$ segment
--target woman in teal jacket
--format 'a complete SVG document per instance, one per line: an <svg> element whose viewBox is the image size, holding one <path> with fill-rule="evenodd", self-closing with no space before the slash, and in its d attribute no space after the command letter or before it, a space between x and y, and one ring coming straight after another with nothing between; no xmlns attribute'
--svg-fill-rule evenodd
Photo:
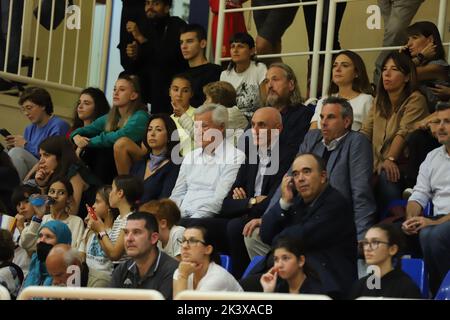
<svg viewBox="0 0 450 320"><path fill-rule="evenodd" d="M77 147L81 158L104 183L110 184L112 180L116 175L116 171L113 153L113 147L116 141L122 137L127 137L139 144L147 129L149 115L141 101L141 95L137 77L132 75L121 74L114 87L113 100L113 106L109 113L95 120L92 124L75 130L70 136Z"/></svg>

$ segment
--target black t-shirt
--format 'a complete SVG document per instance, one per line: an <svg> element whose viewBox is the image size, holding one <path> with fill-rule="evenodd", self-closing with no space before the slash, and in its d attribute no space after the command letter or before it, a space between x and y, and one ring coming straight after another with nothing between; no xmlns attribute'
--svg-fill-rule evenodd
<svg viewBox="0 0 450 320"><path fill-rule="evenodd" d="M319 280L312 277L306 277L303 283L299 289L299 294L324 294L324 291L321 283ZM287 281L283 279L279 278L278 277L277 282L275 289L275 292L280 293L289 293L289 287Z"/></svg>
<svg viewBox="0 0 450 320"><path fill-rule="evenodd" d="M204 103L205 97L203 93L203 88L206 84L220 80L220 75L222 71L222 67L218 65L210 63L202 65L188 69L187 73L190 75L192 83L191 83L194 94L190 101L191 106L196 108Z"/></svg>
<svg viewBox="0 0 450 320"><path fill-rule="evenodd" d="M364 296L373 297L409 298L422 298L419 288L417 286L409 276L400 269L394 269L382 277L380 283L380 288L368 288L367 281L372 275L365 276L356 282L351 291L349 298L354 299ZM373 282L369 280L369 284Z"/></svg>

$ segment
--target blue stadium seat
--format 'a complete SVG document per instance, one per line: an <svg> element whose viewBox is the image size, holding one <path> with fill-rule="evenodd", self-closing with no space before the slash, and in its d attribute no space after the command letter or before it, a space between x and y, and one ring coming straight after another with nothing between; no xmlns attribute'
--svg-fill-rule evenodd
<svg viewBox="0 0 450 320"><path fill-rule="evenodd" d="M251 261L247 267L242 277L242 279L246 278L248 276L250 272L254 267L256 265L262 260L263 260L264 256L255 256Z"/></svg>
<svg viewBox="0 0 450 320"><path fill-rule="evenodd" d="M450 300L450 269L443 281L435 297L435 300Z"/></svg>
<svg viewBox="0 0 450 320"><path fill-rule="evenodd" d="M408 200L400 199L399 199L395 199L397 200L392 200L388 205L386 209L381 213L381 220L388 217L389 215L389 210L394 207L399 206L405 207L405 210L408 202ZM434 216L433 215L433 205L431 201L429 201L423 211L423 216L428 217Z"/></svg>
<svg viewBox="0 0 450 320"><path fill-rule="evenodd" d="M429 298L428 280L428 276L423 259L407 258L403 258L401 262L402 270L409 275L419 288L421 292L423 298Z"/></svg>
<svg viewBox="0 0 450 320"><path fill-rule="evenodd" d="M230 256L226 255L220 255L221 262L221 266L229 272L231 273L231 260Z"/></svg>

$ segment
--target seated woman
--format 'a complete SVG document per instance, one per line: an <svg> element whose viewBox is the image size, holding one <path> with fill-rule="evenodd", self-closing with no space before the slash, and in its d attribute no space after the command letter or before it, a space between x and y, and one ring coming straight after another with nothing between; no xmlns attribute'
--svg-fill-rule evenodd
<svg viewBox="0 0 450 320"><path fill-rule="evenodd" d="M378 224L369 229L366 234L364 239L360 243L360 247L364 254L365 260L371 270L374 270L374 274L370 274L362 278L355 283L348 298L353 299L363 296L381 297L402 298L422 298L419 289L410 277L401 270L401 253L404 243L404 239L399 229L394 224ZM368 287L368 284L373 284L373 286Z"/></svg>
<svg viewBox="0 0 450 320"><path fill-rule="evenodd" d="M241 287L231 274L221 267L219 261L220 257L212 244L210 236L206 228L202 226L190 226L185 230L181 243L181 261L178 268L174 273L173 280L173 293L174 297L182 291L187 290L212 291L243 291Z"/></svg>
<svg viewBox="0 0 450 320"><path fill-rule="evenodd" d="M176 126L178 137L172 137L172 132L176 130L171 130L170 135L167 137L168 141L173 140L177 145L179 137L179 148L181 155L185 155L194 148L193 137L193 128L194 122L193 120L195 108L190 105L190 100L193 95L190 77L186 74L178 74L173 77L169 92L174 113L170 117ZM128 138L124 137L119 139L114 146L114 155L118 174L129 174L133 162L139 161L145 158L149 151L148 147L144 142L148 137L148 132L142 139L143 142L140 147Z"/></svg>
<svg viewBox="0 0 450 320"><path fill-rule="evenodd" d="M322 286L318 276L306 263L305 256L305 252L301 244L297 241L291 238L280 238L273 248L273 252L274 266L267 272L261 276L260 282L264 292L290 293L297 294L301 293L306 294L323 294Z"/></svg>
<svg viewBox="0 0 450 320"><path fill-rule="evenodd" d="M420 165L424 161L427 154L432 150L440 146L438 142L431 134L429 130L429 123L433 120L437 102L446 98L439 94L439 90L450 85L450 68L445 59L445 52L438 29L434 23L426 21L421 21L411 25L405 30L408 36L408 40L407 44L404 48L406 52L410 54L416 66L419 89L427 98L428 108L432 114L415 126L416 130L408 137L407 141L410 152L410 157L407 168L406 187L412 188L415 185Z"/></svg>
<svg viewBox="0 0 450 320"><path fill-rule="evenodd" d="M261 101L260 96L260 85L264 82L267 70L266 64L256 61L256 54L255 43L252 37L247 33L236 33L230 40L230 45L231 61L228 66L227 70L221 72L220 81L225 81L231 83L237 92L237 106L242 113L249 119L253 116L253 114L260 105Z"/></svg>
<svg viewBox="0 0 450 320"><path fill-rule="evenodd" d="M78 248L82 240L84 232L84 224L82 219L78 216L69 214L70 206L70 202L73 201L73 190L72 185L69 181L62 179L56 179L51 184L48 191L48 197L51 201L49 203L43 206L33 206L35 213L30 224L23 229L19 242L19 245L24 249L29 251L34 250L36 243L36 236L42 223L46 223L48 221L57 220L67 224L71 232L72 238L72 247L76 249ZM47 205L49 206L50 213L46 214Z"/></svg>
<svg viewBox="0 0 450 320"><path fill-rule="evenodd" d="M81 245L79 250L84 258L89 269L87 287L109 287L111 280L113 269L113 264L100 245L100 241L96 233L92 229L87 228ZM112 189L111 186L102 186L97 191L95 202L92 207L95 213L96 219L101 219L105 227L105 233L111 233L112 228L114 221L119 214L118 208L112 208L109 202L109 197Z"/></svg>
<svg viewBox="0 0 450 320"><path fill-rule="evenodd" d="M368 79L366 68L364 62L360 56L355 52L346 50L338 53L333 62L331 83L328 92L328 96L338 96L347 99L353 108L353 119L352 130L359 131L368 114L373 102L373 91ZM315 113L311 120L311 124L310 129L320 128L320 115L322 108L323 102L325 98L319 100L315 109Z"/></svg>
<svg viewBox="0 0 450 320"><path fill-rule="evenodd" d="M131 169L130 174L144 180L144 192L140 202L145 202L169 197L175 185L177 179L180 165L174 163L171 159L181 158L175 149L178 142L170 139L176 130L176 126L171 117L165 114L157 114L151 116L146 137L143 143L149 152L145 159L135 163Z"/></svg>
<svg viewBox="0 0 450 320"><path fill-rule="evenodd" d="M107 114L110 110L110 106L102 90L92 87L88 87L81 92L78 101L74 110L72 125L67 135L68 138L70 138L70 134L75 130L89 125L94 121L100 117Z"/></svg>
<svg viewBox="0 0 450 320"><path fill-rule="evenodd" d="M84 155L81 151L81 157L85 159L86 163L91 164L91 169L99 176L103 183L110 184L117 172L113 155L113 147L117 140L122 137L128 137L136 143L140 143L148 124L148 114L140 99L141 95L137 77L131 75L121 74L115 84L113 100L113 106L109 113L99 118L89 125L75 130L70 136L77 147L81 149L85 149L88 153Z"/></svg>
<svg viewBox="0 0 450 320"><path fill-rule="evenodd" d="M19 185L20 181L18 173L11 160L7 153L4 150L4 146L0 143L0 212L12 214L14 213L14 209L11 203L11 196L14 188Z"/></svg>
<svg viewBox="0 0 450 320"><path fill-rule="evenodd" d="M404 186L404 174L401 166L406 162L405 143L407 135L413 131L414 124L424 119L428 114L425 97L417 89L415 67L410 58L404 54L397 52L390 52L383 61L382 76L378 85L375 101L361 130L371 141L374 160L374 172L377 178L375 185L375 195L381 212L392 200L400 199Z"/></svg>
<svg viewBox="0 0 450 320"><path fill-rule="evenodd" d="M25 279L22 288L23 289L29 286L50 286L53 280L47 270L45 262L48 255L53 246L60 243L65 244L71 244L72 240L71 232L68 226L63 222L56 220L51 220L39 227L36 237L36 251L32 256L28 275Z"/></svg>
<svg viewBox="0 0 450 320"><path fill-rule="evenodd" d="M72 145L69 140L62 136L55 136L48 138L42 142L39 147L40 159L36 167L27 175L27 179L34 177L34 181L41 189L44 194L47 192L48 184L55 179L65 179L69 180L73 188L73 200L70 204L70 209L69 214L78 215L83 219L87 214L86 207L79 205L82 203L92 203L95 198L95 190L101 183L97 177L93 175L91 171L78 159Z"/></svg>

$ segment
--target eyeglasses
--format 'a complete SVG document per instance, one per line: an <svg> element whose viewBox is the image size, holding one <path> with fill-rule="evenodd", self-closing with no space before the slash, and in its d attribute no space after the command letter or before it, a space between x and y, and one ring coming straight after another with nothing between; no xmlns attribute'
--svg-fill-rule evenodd
<svg viewBox="0 0 450 320"><path fill-rule="evenodd" d="M184 245L186 242L188 245L189 246L196 246L200 243L206 246L207 244L203 240L199 240L194 238L187 239L183 238L184 239L179 239L177 240L180 245Z"/></svg>
<svg viewBox="0 0 450 320"><path fill-rule="evenodd" d="M23 113L27 113L32 111L36 106L34 105L25 105L21 107L20 108L21 112Z"/></svg>
<svg viewBox="0 0 450 320"><path fill-rule="evenodd" d="M389 242L382 241L378 240L374 240L370 241L367 240L363 240L359 242L360 249L367 250L370 248L370 250L376 250L379 246L380 244L384 244L389 245Z"/></svg>

